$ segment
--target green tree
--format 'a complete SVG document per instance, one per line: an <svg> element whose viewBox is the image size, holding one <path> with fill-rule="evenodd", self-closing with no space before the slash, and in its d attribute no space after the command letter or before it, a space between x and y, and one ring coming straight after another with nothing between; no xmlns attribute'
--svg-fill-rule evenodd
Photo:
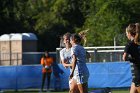
<svg viewBox="0 0 140 93"><path fill-rule="evenodd" d="M0 34L11 33L33 32L34 33L38 36L39 41L38 42L39 47L39 51L49 50L50 51L55 51L56 47L59 47L59 44L60 36L67 32L72 32L70 33L76 32L76 33L82 30L89 29L90 29L87 36L88 40L87 45L90 46L97 46L112 45L115 37L117 41L117 45L122 45L126 42L126 38L124 35L125 31L125 27L130 23L140 22L140 9L139 4L140 6L140 0L21 0L0 0L0 30L1 28Z"/></svg>
<svg viewBox="0 0 140 93"><path fill-rule="evenodd" d="M101 0L103 1L93 0L95 1L91 2L90 13L85 23L84 28L89 28L90 30L88 34L88 46L105 46L113 45L114 37L118 36L120 34L124 34L122 28L125 24L129 22L128 17L129 19L129 15L126 14L125 10L126 5L122 2L118 1L108 1L108 2ZM117 45L123 45L125 38L124 40L122 36L122 39L120 43Z"/></svg>

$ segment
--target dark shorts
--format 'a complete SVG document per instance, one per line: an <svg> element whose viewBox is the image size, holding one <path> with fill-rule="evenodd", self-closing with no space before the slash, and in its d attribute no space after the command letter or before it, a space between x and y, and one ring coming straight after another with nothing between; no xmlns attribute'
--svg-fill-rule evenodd
<svg viewBox="0 0 140 93"><path fill-rule="evenodd" d="M135 86L138 87L140 86L140 64L135 64L131 63L131 67L132 77L132 82L134 82Z"/></svg>

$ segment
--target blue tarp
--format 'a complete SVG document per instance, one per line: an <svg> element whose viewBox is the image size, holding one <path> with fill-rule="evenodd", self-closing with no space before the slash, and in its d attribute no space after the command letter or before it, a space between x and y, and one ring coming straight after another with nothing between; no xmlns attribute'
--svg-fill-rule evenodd
<svg viewBox="0 0 140 93"><path fill-rule="evenodd" d="M121 63L123 62L110 62L108 63L101 63L87 64L90 72L89 85L90 88L97 88L112 87L129 87L131 83L131 79L132 77L131 75L130 64L126 62Z"/></svg>
<svg viewBox="0 0 140 93"><path fill-rule="evenodd" d="M132 78L130 68L130 64L127 62L109 62L105 63L87 63L88 68L90 72L90 75L88 83L90 89L91 88L100 88L111 87L115 88L124 87L130 87L131 82ZM27 66L23 65L25 66L0 66L0 89L19 89L36 88L40 88L41 86L42 75L41 72L41 65L33 65ZM69 69L65 69L61 64L58 65L56 64L53 66L54 72L52 75L51 82L51 88L55 88L58 87L64 89L68 88L69 87L68 85Z"/></svg>

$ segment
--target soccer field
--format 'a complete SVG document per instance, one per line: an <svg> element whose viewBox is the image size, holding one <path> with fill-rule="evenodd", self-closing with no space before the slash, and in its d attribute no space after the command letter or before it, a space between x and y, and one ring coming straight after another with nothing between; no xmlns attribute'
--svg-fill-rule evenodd
<svg viewBox="0 0 140 93"><path fill-rule="evenodd" d="M121 91L114 91L111 93L129 93L129 91L128 90L125 90Z"/></svg>
<svg viewBox="0 0 140 93"><path fill-rule="evenodd" d="M114 91L111 93L129 93L129 91ZM50 92L53 93L69 93L67 92ZM45 91L44 93L46 93Z"/></svg>
<svg viewBox="0 0 140 93"><path fill-rule="evenodd" d="M4 91L3 93L40 93L37 91L20 91L16 92L12 91L6 91L8 92ZM113 90L112 93L129 93L129 90ZM68 93L68 91L64 91L66 92L41 92L44 93Z"/></svg>

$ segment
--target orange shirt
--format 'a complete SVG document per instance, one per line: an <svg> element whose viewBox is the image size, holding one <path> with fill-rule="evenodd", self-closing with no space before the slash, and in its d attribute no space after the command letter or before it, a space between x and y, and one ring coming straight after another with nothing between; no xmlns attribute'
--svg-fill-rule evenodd
<svg viewBox="0 0 140 93"><path fill-rule="evenodd" d="M41 60L41 64L43 65L42 72L44 73L48 72L52 72L52 68L51 67L53 62L53 58L52 57L48 57L46 58L42 57ZM49 67L49 69L46 69L45 66Z"/></svg>

